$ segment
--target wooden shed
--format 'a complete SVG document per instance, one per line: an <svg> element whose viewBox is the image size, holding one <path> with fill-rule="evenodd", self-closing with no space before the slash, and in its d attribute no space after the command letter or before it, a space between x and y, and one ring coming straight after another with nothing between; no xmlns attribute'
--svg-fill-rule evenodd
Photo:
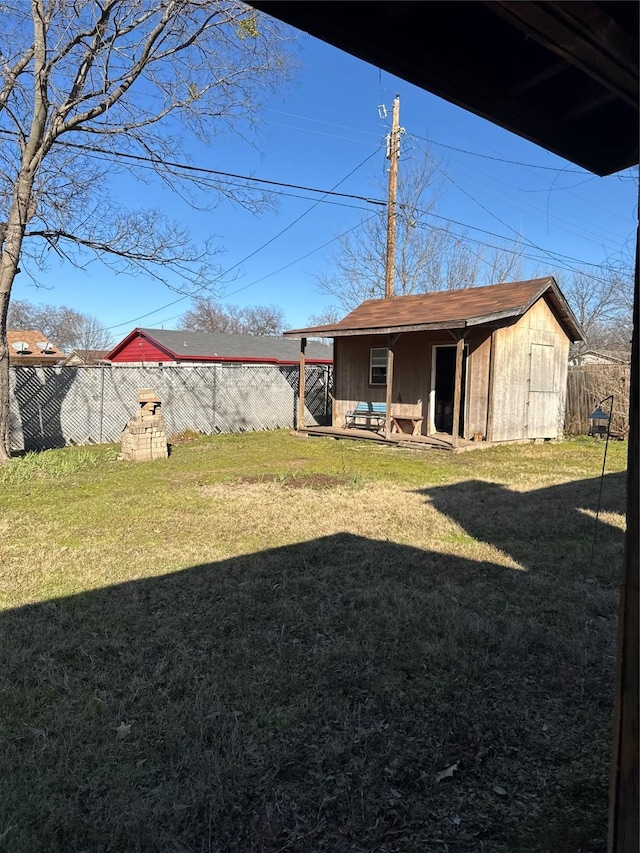
<svg viewBox="0 0 640 853"><path fill-rule="evenodd" d="M387 440L407 432L414 436L433 436L454 446L466 440L500 442L561 438L570 342L583 340L582 330L553 277L456 290L365 301L337 324L288 331L284 334L302 338L303 359L307 337L320 336L334 338L334 394L332 427L337 430L363 427L383 432ZM361 404L371 404L384 417L356 420L349 415Z"/></svg>

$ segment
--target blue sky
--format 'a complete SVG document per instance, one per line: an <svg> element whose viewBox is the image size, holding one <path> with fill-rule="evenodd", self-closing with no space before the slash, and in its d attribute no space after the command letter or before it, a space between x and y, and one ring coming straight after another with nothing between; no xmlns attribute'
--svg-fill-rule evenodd
<svg viewBox="0 0 640 853"><path fill-rule="evenodd" d="M496 238L470 227L513 239L518 232L527 244L526 252L539 259L526 261L526 274L557 274L570 277L577 260L600 265L629 248L636 222L637 178L631 171L601 179L492 124L308 36L299 35L299 70L293 83L269 99L252 146L233 136L218 137L211 148L191 151L194 165L323 189L338 187L341 192L379 198L387 164L383 142L390 120L380 121L378 105L385 104L390 118L394 94L400 94L400 124L405 130L400 169L409 157L420 158L425 146L440 165L443 193L436 212L461 223L475 240L496 243ZM218 293L222 300L241 305L279 304L290 328L302 326L332 300L318 292L314 276L331 268L331 239L356 225L376 209L359 201L317 204L317 196L301 198L278 196L278 209L256 216L226 201L209 213L196 213L180 200L154 188L129 184L117 187L126 199L146 196L164 207L198 238L213 237L222 250L218 260L223 269L233 269L237 278ZM53 262L46 276L46 287L35 288L25 275L17 278L12 298L68 306L98 318L118 341L136 326L173 328L189 305L189 299L170 305L180 296L157 282L115 274L95 263L85 272Z"/></svg>

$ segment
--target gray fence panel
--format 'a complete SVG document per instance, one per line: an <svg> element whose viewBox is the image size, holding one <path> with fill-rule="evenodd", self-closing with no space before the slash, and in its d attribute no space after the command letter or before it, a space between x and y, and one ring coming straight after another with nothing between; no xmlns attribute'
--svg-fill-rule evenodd
<svg viewBox="0 0 640 853"><path fill-rule="evenodd" d="M12 449L38 450L72 444L117 442L126 423L138 410L137 395L140 388L153 388L161 398L169 435L189 429L208 434L295 427L297 418L299 377L297 367L215 365L169 366L114 365L101 368L52 367L11 367L10 407ZM332 370L325 366L312 366L306 368L306 424L329 423L330 415Z"/></svg>

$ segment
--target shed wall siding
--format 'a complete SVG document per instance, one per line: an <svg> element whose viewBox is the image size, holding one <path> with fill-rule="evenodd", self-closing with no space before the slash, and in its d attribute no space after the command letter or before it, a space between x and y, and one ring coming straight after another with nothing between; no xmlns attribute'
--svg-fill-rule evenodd
<svg viewBox="0 0 640 853"><path fill-rule="evenodd" d="M357 336L334 339L335 382L333 416L333 426L343 427L346 413L360 402L386 402L386 386L369 385L369 370L370 348L375 347L388 347L388 336ZM430 346L427 333L402 334L394 346L393 406L392 410L395 415L402 416L425 417L430 383Z"/></svg>
<svg viewBox="0 0 640 853"><path fill-rule="evenodd" d="M491 343L491 331L473 329L467 336L466 340L468 347L466 402L466 408L464 424L464 437L470 439L477 433L486 436L486 430L488 410L488 397Z"/></svg>
<svg viewBox="0 0 640 853"><path fill-rule="evenodd" d="M547 301L542 297L518 322L497 330L495 336L493 395L493 441L505 441L538 438L557 438L561 436L565 399L569 341Z"/></svg>
<svg viewBox="0 0 640 853"><path fill-rule="evenodd" d="M429 423L429 393L431 389L431 376L433 347L439 345L452 345L455 341L447 331L405 333L394 344L393 411L394 416L423 417L422 432L426 434ZM360 402L386 402L386 387L369 385L369 356L371 347L387 347L388 335L339 337L334 340L335 385L334 390L333 425L340 428L344 426L346 412ZM465 397L465 436L472 437L475 431L485 434L486 429L490 342L490 333L485 330L472 330L465 341L468 345L467 382Z"/></svg>

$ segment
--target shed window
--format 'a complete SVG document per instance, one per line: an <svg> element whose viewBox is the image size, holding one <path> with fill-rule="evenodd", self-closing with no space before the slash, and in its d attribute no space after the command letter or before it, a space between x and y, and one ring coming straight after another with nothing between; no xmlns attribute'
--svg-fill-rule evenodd
<svg viewBox="0 0 640 853"><path fill-rule="evenodd" d="M371 385L386 385L387 377L387 348L371 348L370 353L370 362L369 381Z"/></svg>

